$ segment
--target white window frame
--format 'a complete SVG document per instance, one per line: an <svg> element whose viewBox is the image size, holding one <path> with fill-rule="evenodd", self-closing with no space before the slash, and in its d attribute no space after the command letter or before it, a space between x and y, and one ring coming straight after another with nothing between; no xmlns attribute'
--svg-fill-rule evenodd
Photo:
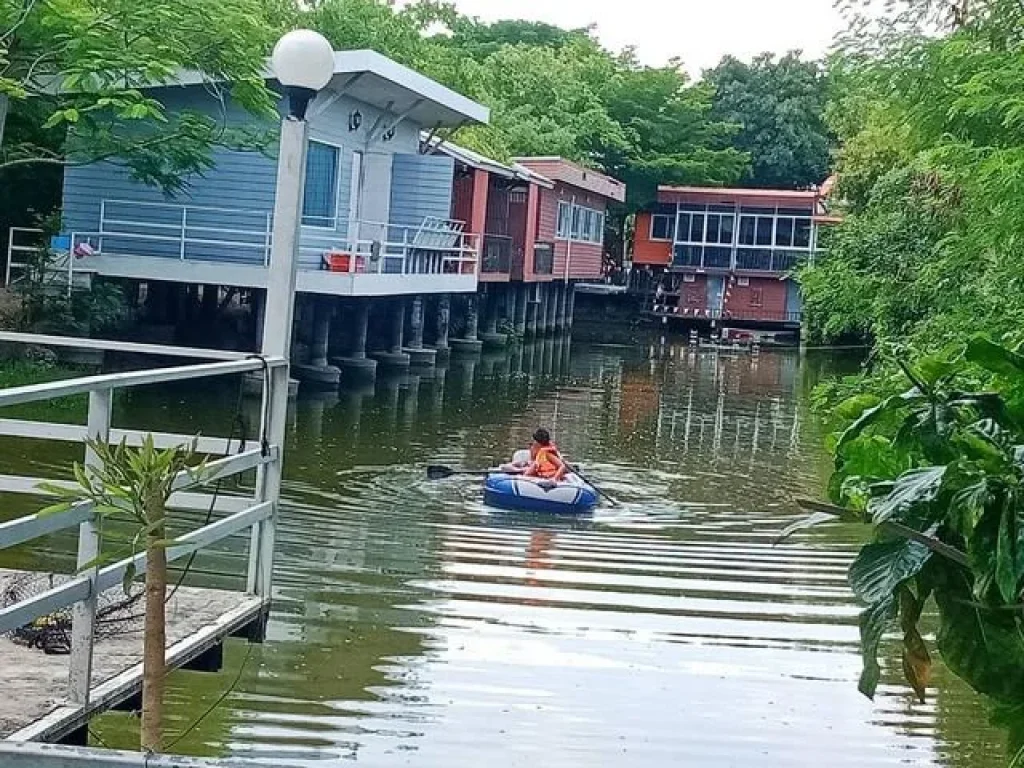
<svg viewBox="0 0 1024 768"><path fill-rule="evenodd" d="M328 226L314 224L308 224L304 221L305 217L300 210L300 220L302 228L324 231L337 231L338 221L338 210L343 172L343 156L345 149L343 145L317 138L309 138L306 143L311 144L315 143L336 149L335 185L334 196L334 214L331 218L335 224ZM305 178L302 179L303 187L305 184ZM323 217L310 217L314 218L325 218Z"/></svg>
<svg viewBox="0 0 1024 768"><path fill-rule="evenodd" d="M572 211L572 204L567 201L559 201L558 204L556 224L556 238L569 240L571 235Z"/></svg>
<svg viewBox="0 0 1024 768"><path fill-rule="evenodd" d="M653 242L673 242L675 234L675 226L676 214L658 214L656 213L651 215L649 240ZM667 237L656 237L654 233L655 229L655 221L664 219L667 223Z"/></svg>

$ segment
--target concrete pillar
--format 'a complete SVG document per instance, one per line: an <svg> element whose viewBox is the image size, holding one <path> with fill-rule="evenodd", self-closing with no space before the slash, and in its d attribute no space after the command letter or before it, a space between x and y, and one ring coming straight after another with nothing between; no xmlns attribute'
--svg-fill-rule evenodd
<svg viewBox="0 0 1024 768"><path fill-rule="evenodd" d="M265 320L266 308L266 289L254 288L251 294L251 309L253 317L253 323L255 331L254 345L254 349L259 350L262 338Z"/></svg>
<svg viewBox="0 0 1024 768"><path fill-rule="evenodd" d="M546 283L541 283L537 285L539 303L537 317L537 336L543 336L548 332L549 300L549 290L550 284Z"/></svg>
<svg viewBox="0 0 1024 768"><path fill-rule="evenodd" d="M513 326L516 334L521 338L526 335L527 323L527 312L529 296L528 291L528 286L523 283L517 283L511 287L514 294Z"/></svg>
<svg viewBox="0 0 1024 768"><path fill-rule="evenodd" d="M202 288L201 313L204 321L211 322L215 320L219 303L219 285L204 284Z"/></svg>
<svg viewBox="0 0 1024 768"><path fill-rule="evenodd" d="M558 332L559 328L558 321L558 314L562 283L554 282L549 285L550 294L548 326L549 332L553 334Z"/></svg>
<svg viewBox="0 0 1024 768"><path fill-rule="evenodd" d="M346 384L350 384L375 379L377 367L377 361L367 357L366 348L370 309L370 299L356 299L352 311L351 346L347 355L342 357L333 358L331 362L341 370L343 379Z"/></svg>
<svg viewBox="0 0 1024 768"><path fill-rule="evenodd" d="M314 296L312 300L313 319L309 347L309 363L295 366L295 376L301 382L306 382L318 387L334 387L339 384L341 373L340 369L328 363L328 352L331 322L334 309L333 298L328 296Z"/></svg>
<svg viewBox="0 0 1024 768"><path fill-rule="evenodd" d="M424 304L422 296L416 294L408 303L408 316L409 336L407 344L402 351L409 355L411 364L422 366L433 366L436 361L436 349L428 348L423 346L424 326Z"/></svg>
<svg viewBox="0 0 1024 768"><path fill-rule="evenodd" d="M373 357L378 361L379 365L394 369L403 369L408 368L411 362L410 355L403 351L406 301L403 297L393 301L389 307L389 333L386 350L373 353Z"/></svg>
<svg viewBox="0 0 1024 768"><path fill-rule="evenodd" d="M558 283L555 322L556 329L559 333L565 330L566 324L566 316L568 296L567 297L566 284L563 282Z"/></svg>
<svg viewBox="0 0 1024 768"><path fill-rule="evenodd" d="M567 289L568 297L567 322L567 329L571 331L573 323L575 305L576 297L575 284L570 282Z"/></svg>
<svg viewBox="0 0 1024 768"><path fill-rule="evenodd" d="M498 331L498 321L502 314L502 298L499 284L491 284L486 287L485 329L479 334L485 348L501 348L507 344L507 335Z"/></svg>
<svg viewBox="0 0 1024 768"><path fill-rule="evenodd" d="M438 301L436 320L436 337L434 347L437 352L438 357L446 356L450 351L449 342L449 337L451 302L450 296L446 294L440 297Z"/></svg>
<svg viewBox="0 0 1024 768"><path fill-rule="evenodd" d="M450 339L452 353L469 354L475 354L480 352L484 344L478 337L478 314L479 298L476 292L465 295L465 319L463 337L459 339Z"/></svg>

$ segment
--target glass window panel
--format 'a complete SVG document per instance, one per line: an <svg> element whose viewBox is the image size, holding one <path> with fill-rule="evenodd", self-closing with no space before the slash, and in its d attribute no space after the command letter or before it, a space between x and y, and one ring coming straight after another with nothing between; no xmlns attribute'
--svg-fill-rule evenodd
<svg viewBox="0 0 1024 768"><path fill-rule="evenodd" d="M579 239L581 232L583 213L583 209L575 205L572 209L572 214L571 235L573 239Z"/></svg>
<svg viewBox="0 0 1024 768"><path fill-rule="evenodd" d="M557 236L561 238L568 238L570 234L571 207L569 203L559 202L558 208Z"/></svg>
<svg viewBox="0 0 1024 768"><path fill-rule="evenodd" d="M810 244L811 228L811 219L807 218L796 219L793 246L801 248L809 248Z"/></svg>
<svg viewBox="0 0 1024 768"><path fill-rule="evenodd" d="M692 214L685 212L680 212L678 215L676 234L676 239L679 241L683 241L687 240L690 228Z"/></svg>
<svg viewBox="0 0 1024 768"><path fill-rule="evenodd" d="M773 221L772 217L761 217L757 217L756 240L756 245L771 245L772 241Z"/></svg>
<svg viewBox="0 0 1024 768"><path fill-rule="evenodd" d="M794 219L786 217L780 217L777 221L776 226L775 241L775 245L781 247L790 247L793 243Z"/></svg>
<svg viewBox="0 0 1024 768"><path fill-rule="evenodd" d="M756 217L752 216L741 216L739 242L742 245L755 245Z"/></svg>
<svg viewBox="0 0 1024 768"><path fill-rule="evenodd" d="M804 207L779 208L778 213L781 215L804 217L811 215L813 209L809 206Z"/></svg>
<svg viewBox="0 0 1024 768"><path fill-rule="evenodd" d="M774 215L776 210L772 207L743 206L741 209L742 213L758 214L763 215Z"/></svg>
<svg viewBox="0 0 1024 768"><path fill-rule="evenodd" d="M692 204L684 203L679 206L680 210L692 212L700 212L702 213L706 210L706 206L702 204Z"/></svg>
<svg viewBox="0 0 1024 768"><path fill-rule="evenodd" d="M651 240L671 240L673 235L673 224L674 216L656 215L652 216L651 229Z"/></svg>
<svg viewBox="0 0 1024 768"><path fill-rule="evenodd" d="M702 243L704 240L704 232L705 216L702 214L691 214L691 219L689 237L690 242Z"/></svg>
<svg viewBox="0 0 1024 768"><path fill-rule="evenodd" d="M734 213L735 209L734 205L728 204L730 205L713 205L709 206L709 211L713 212L730 214Z"/></svg>
<svg viewBox="0 0 1024 768"><path fill-rule="evenodd" d="M302 224L310 226L333 228L335 224L337 197L339 150L334 146L311 141L308 145L302 215Z"/></svg>
<svg viewBox="0 0 1024 768"><path fill-rule="evenodd" d="M733 241L735 221L735 215L726 215L721 217L721 226L719 232L719 243L731 245Z"/></svg>

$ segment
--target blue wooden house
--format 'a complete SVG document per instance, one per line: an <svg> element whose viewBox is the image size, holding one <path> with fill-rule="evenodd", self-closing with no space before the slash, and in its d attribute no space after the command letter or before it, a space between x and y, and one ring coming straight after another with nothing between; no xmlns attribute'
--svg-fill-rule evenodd
<svg viewBox="0 0 1024 768"><path fill-rule="evenodd" d="M373 51L344 51L335 53L335 77L309 108L310 130L298 282L298 293L354 297L473 292L477 288L478 238L466 232L465 223L451 219L453 159L421 152L420 132L488 122L489 109ZM80 258L72 259L74 271L135 280L256 289L265 288L270 251L277 159L260 153L218 149L212 170L190 179L186 191L173 198L132 179L124 169L108 162L66 169L63 192L63 225ZM152 90L169 111L191 109L218 116L229 125L257 127L251 114L213 98L198 77L183 75L176 85Z"/></svg>

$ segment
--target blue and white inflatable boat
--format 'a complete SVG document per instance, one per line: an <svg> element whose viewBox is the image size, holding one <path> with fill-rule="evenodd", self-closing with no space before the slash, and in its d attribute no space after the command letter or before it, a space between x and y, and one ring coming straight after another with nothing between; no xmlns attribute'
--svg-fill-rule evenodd
<svg viewBox="0 0 1024 768"><path fill-rule="evenodd" d="M498 508L531 512L576 515L588 513L598 504L599 496L595 489L574 474L569 474L561 481L556 483L519 475L497 472L487 475L484 486L484 500L486 504Z"/></svg>

